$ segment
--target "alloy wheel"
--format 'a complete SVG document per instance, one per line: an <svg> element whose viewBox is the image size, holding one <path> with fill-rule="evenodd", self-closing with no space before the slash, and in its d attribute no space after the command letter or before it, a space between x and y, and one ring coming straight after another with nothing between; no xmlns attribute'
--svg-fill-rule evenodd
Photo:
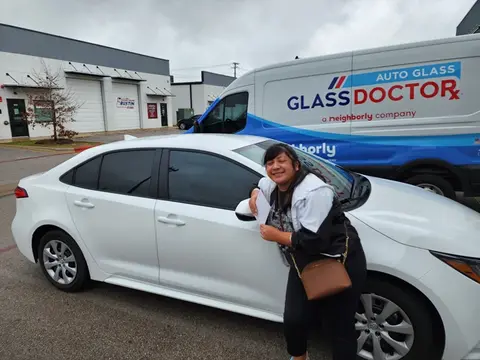
<svg viewBox="0 0 480 360"><path fill-rule="evenodd" d="M414 329L412 323L406 314L400 307L390 300L374 294L363 294L361 297L361 305L359 310L356 314L356 330L358 335L357 342L357 350L358 354L362 359L373 360L399 360L404 358L410 351L414 342Z"/></svg>
<svg viewBox="0 0 480 360"><path fill-rule="evenodd" d="M43 264L46 271L53 280L58 283L64 285L70 284L75 280L78 268L77 267L77 262L73 253L69 246L60 240L50 240L45 246L43 250Z"/></svg>

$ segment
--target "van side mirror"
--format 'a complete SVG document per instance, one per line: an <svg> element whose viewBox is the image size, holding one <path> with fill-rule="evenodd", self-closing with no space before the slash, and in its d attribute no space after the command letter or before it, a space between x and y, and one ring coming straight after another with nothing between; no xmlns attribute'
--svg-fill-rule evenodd
<svg viewBox="0 0 480 360"><path fill-rule="evenodd" d="M255 221L256 219L254 215L251 212L249 205L249 199L245 199L240 202L237 206L235 210L235 213L238 219L242 221Z"/></svg>
<svg viewBox="0 0 480 360"><path fill-rule="evenodd" d="M194 119L193 126L193 132L196 133L201 133L203 129L203 127L198 121L198 119L196 119L195 121Z"/></svg>

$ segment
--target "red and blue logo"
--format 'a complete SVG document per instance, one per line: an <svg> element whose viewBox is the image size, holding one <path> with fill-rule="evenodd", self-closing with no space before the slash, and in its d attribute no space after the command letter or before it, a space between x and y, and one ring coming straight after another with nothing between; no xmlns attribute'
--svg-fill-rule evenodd
<svg viewBox="0 0 480 360"><path fill-rule="evenodd" d="M287 101L287 106L291 111L311 109L318 107L326 107L345 106L351 103L358 105L370 103L381 103L385 101L395 102L405 100L428 99L441 97L450 100L458 100L460 91L457 82L461 77L461 61L425 65L405 68L338 76L334 77L328 87L328 93L317 93L312 96L298 95L291 96Z"/></svg>
<svg viewBox="0 0 480 360"><path fill-rule="evenodd" d="M345 81L348 77L349 76L341 76L339 77L334 77L328 88L330 90L335 88L336 89L340 89L344 85Z"/></svg>

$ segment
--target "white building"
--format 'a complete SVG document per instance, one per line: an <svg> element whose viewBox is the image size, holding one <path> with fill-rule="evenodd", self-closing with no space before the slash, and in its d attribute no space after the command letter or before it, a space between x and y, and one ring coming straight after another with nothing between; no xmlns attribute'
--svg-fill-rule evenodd
<svg viewBox="0 0 480 360"><path fill-rule="evenodd" d="M34 74L42 73L43 62L53 72L60 74L60 87L71 90L72 94L81 106L74 117L75 121L66 125L69 129L82 133L166 127L174 125L169 61L85 42L2 24L0 26L0 141L23 137L46 137L52 134L51 130L40 126L33 127L24 122L21 114L29 105L28 95L35 91L42 91Z"/></svg>
<svg viewBox="0 0 480 360"><path fill-rule="evenodd" d="M171 77L172 93L176 96L172 98L173 111L173 115L176 119L175 123L183 118L181 115L179 119L176 112L180 109L193 109L193 115L202 114L209 106L228 85L235 80L235 77L205 71L201 71L201 81L189 82L175 82L173 76Z"/></svg>

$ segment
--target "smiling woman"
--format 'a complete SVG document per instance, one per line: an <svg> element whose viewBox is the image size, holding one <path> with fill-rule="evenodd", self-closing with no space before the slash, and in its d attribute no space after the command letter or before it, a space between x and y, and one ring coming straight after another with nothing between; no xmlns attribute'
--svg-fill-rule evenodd
<svg viewBox="0 0 480 360"><path fill-rule="evenodd" d="M308 154L308 153L292 147L292 150L304 168L322 178L325 182L333 187L342 202L351 196L355 179L353 174L345 170L341 167L324 159ZM236 152L260 165L264 164L265 151L276 144L282 144L275 140L266 140L234 150Z"/></svg>
<svg viewBox="0 0 480 360"><path fill-rule="evenodd" d="M261 179L258 185L259 189L252 192L250 203L252 212L256 212L256 201L259 191L270 201L271 208L266 225L261 225L260 232L264 239L278 244L290 266L286 294L284 316L284 327L288 353L296 360L307 360L307 350L309 321L318 309L323 313L325 322L331 329L332 336L333 360L355 360L357 355L357 340L355 326L355 315L366 278L366 259L358 232L345 215L334 188L326 182L320 171L316 176L310 169L316 169L310 161L301 162L297 152L287 144L275 143L266 148L263 161L268 176ZM354 184L346 181L349 195Z"/></svg>

